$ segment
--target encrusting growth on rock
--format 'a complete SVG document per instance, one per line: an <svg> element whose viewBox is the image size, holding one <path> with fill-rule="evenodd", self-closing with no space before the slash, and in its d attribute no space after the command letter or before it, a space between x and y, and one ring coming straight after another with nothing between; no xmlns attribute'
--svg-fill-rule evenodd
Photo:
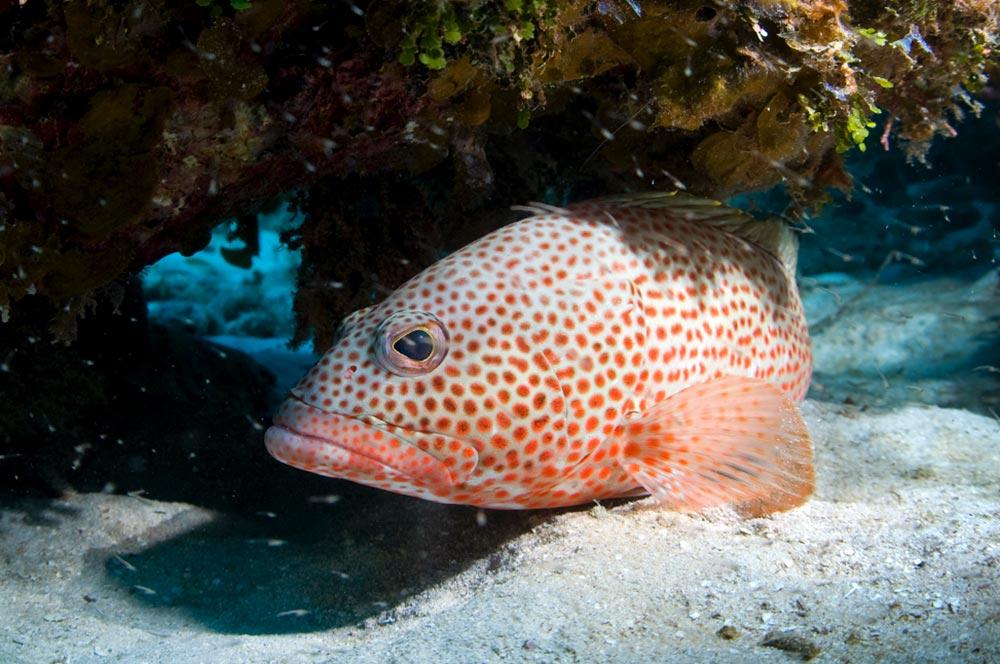
<svg viewBox="0 0 1000 664"><path fill-rule="evenodd" d="M154 3L143 0L57 4L31 1L3 4L0 21L11 27L0 36L0 314L5 319L24 297L49 301L60 337L73 335L65 320L78 317L102 286L134 273L172 251L196 252L220 219L250 213L274 198L299 191L312 218L293 240L307 250L297 300L301 339L328 326L371 293L373 281L390 290L449 247L434 244L474 218L503 221L487 212L531 199L559 203L619 191L680 188L716 198L784 183L794 211L823 203L828 187L850 188L839 153L871 143L879 120L915 159L923 157L933 137L954 135L956 119L979 108L972 96L986 84L985 72L995 60L999 10L994 0L876 2L872 0L603 2L530 0L317 3L274 0ZM360 246L339 260L318 264L326 247L390 236L390 254L413 234L430 239L404 270L379 260L372 270ZM387 193L359 195L350 182L406 193L407 210ZM346 284L347 293L321 293L330 281ZM365 223L389 228L358 230L341 227Z"/></svg>

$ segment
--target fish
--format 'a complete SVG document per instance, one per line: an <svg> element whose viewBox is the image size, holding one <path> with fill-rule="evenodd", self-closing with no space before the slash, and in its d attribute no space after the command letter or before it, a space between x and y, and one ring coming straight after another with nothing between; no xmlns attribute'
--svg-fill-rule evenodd
<svg viewBox="0 0 1000 664"><path fill-rule="evenodd" d="M298 469L432 501L499 509L553 508L649 494L664 508L690 513L725 507L751 518L803 505L813 491L815 479L811 438L798 406L807 391L813 366L809 333L795 279L798 242L795 233L780 219L762 221L715 201L673 192L614 196L557 207L537 203L523 208L530 216L488 234L423 270L380 302L345 317L335 342L291 392L265 434L265 446L274 458Z"/></svg>

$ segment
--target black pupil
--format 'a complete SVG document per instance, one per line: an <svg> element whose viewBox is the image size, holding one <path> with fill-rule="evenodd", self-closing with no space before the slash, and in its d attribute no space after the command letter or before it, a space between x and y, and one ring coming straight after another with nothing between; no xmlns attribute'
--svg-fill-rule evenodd
<svg viewBox="0 0 1000 664"><path fill-rule="evenodd" d="M414 361L423 361L429 358L433 352L434 346L432 337L428 332L422 329L417 329L410 332L396 340L393 345L393 349L402 355Z"/></svg>

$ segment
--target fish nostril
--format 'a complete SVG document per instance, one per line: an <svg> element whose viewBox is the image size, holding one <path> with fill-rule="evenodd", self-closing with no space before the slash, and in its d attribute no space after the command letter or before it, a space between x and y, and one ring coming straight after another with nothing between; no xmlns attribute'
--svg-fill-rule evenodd
<svg viewBox="0 0 1000 664"><path fill-rule="evenodd" d="M351 379L357 370L356 365L350 365L344 372L341 377L346 380Z"/></svg>

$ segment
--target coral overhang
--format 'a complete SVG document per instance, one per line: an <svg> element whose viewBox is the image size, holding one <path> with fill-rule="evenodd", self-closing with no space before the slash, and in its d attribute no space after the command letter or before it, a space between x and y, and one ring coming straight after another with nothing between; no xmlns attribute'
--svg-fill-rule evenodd
<svg viewBox="0 0 1000 664"><path fill-rule="evenodd" d="M268 0L239 3L135 0L50 3L31 1L0 4L0 223L0 315L6 317L25 299L44 298L62 323L74 318L99 290L174 251L192 253L204 245L218 220L251 212L277 197L297 191L310 218L289 241L306 249L296 302L302 339L313 330L322 346L338 317L405 278L456 240L501 222L491 211L534 198L552 200L626 190L677 188L719 197L784 183L793 212L823 203L828 187L850 187L839 153L873 144L876 119L886 117L883 140L898 142L915 158L922 159L934 137L955 133L955 120L978 108L974 95L987 87L989 67L996 67L1000 10L994 0L759 0L742 2L493 0L344 3Z"/></svg>

